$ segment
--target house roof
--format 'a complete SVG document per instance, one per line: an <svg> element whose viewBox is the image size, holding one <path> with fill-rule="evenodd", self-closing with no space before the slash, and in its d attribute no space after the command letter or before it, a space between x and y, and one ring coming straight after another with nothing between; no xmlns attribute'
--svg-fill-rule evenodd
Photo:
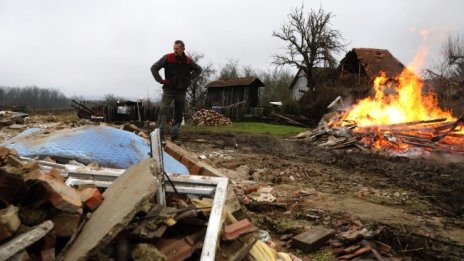
<svg viewBox="0 0 464 261"><path fill-rule="evenodd" d="M247 86L252 85L258 87L264 87L265 85L256 77L245 77L241 78L234 78L230 79L220 80L209 82L206 86L206 88L218 88L222 87L243 86Z"/></svg>
<svg viewBox="0 0 464 261"><path fill-rule="evenodd" d="M386 49L362 48L354 48L347 53L345 57L341 60L340 65L345 64L349 64L353 59L357 59L362 66L367 76L372 79L378 76L381 71L385 72L388 77L392 77L397 76L403 71L404 65L397 59Z"/></svg>

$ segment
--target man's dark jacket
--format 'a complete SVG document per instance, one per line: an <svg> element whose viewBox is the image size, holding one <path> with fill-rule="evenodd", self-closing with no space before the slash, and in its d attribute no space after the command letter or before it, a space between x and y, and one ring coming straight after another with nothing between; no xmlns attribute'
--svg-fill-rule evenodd
<svg viewBox="0 0 464 261"><path fill-rule="evenodd" d="M193 79L197 77L201 73L202 69L199 65L194 62L190 57L185 55L185 53L181 56L176 56L173 52L165 55L159 60L151 67L151 71L156 81L163 84L163 90L167 91L176 92L185 92ZM165 80L163 83L163 80L159 73L160 68L164 68L165 72Z"/></svg>

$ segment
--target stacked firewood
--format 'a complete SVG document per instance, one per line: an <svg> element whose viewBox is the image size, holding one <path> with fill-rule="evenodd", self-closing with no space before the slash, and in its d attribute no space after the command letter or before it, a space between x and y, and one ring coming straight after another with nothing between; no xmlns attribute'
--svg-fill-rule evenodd
<svg viewBox="0 0 464 261"><path fill-rule="evenodd" d="M209 110L203 109L194 113L192 117L192 124L194 125L217 126L227 126L232 124L231 120L223 115L213 110Z"/></svg>

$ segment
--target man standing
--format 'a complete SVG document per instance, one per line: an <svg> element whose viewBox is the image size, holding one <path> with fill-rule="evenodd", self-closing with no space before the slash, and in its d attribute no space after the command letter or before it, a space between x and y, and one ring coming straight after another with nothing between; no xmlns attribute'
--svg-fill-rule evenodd
<svg viewBox="0 0 464 261"><path fill-rule="evenodd" d="M192 79L196 78L202 71L201 67L194 62L191 58L184 53L185 46L182 40L176 40L174 43L174 53L166 54L151 67L151 71L156 81L162 84L163 93L161 103L161 107L158 115L157 124L163 136L165 125L166 125L167 111L172 102L174 102L174 121L171 130L171 139L178 139L180 124L181 126L185 106L186 92L188 87L191 83ZM163 80L159 73L160 68L164 68L165 75L165 79Z"/></svg>

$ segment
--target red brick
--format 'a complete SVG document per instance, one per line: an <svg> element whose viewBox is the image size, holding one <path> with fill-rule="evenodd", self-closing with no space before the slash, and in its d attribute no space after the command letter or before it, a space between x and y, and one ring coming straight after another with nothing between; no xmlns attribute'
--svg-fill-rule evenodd
<svg viewBox="0 0 464 261"><path fill-rule="evenodd" d="M180 160L182 156L182 155L173 149L168 146L165 146L164 149L166 153L167 153L177 160L180 161Z"/></svg>
<svg viewBox="0 0 464 261"><path fill-rule="evenodd" d="M189 171L191 175L200 175L203 169L204 168L197 165L193 164L195 165L192 165L189 169Z"/></svg>
<svg viewBox="0 0 464 261"><path fill-rule="evenodd" d="M5 160L7 157L9 153L10 152L8 148L2 146L1 148L0 146L0 159L1 159Z"/></svg>
<svg viewBox="0 0 464 261"><path fill-rule="evenodd" d="M24 169L28 171L32 171L38 169L40 169L40 165L36 162L34 161L30 161L32 162L28 162L24 165Z"/></svg>
<svg viewBox="0 0 464 261"><path fill-rule="evenodd" d="M57 209L72 213L80 213L82 210L82 204L79 191L75 190L75 189L68 186L62 182L51 175L45 174L41 171L37 169L27 174L25 179L26 181L33 180L38 180L42 182L45 186L48 192L48 201L54 205Z"/></svg>
<svg viewBox="0 0 464 261"><path fill-rule="evenodd" d="M235 239L245 234L253 232L258 230L258 228L253 225L248 219L243 219L239 221L229 225L225 226L221 237L223 241L230 241Z"/></svg>
<svg viewBox="0 0 464 261"><path fill-rule="evenodd" d="M350 260L371 250L371 247L367 246L369 247L364 247L357 250L353 253L345 255L338 257L340 261L341 260Z"/></svg>
<svg viewBox="0 0 464 261"><path fill-rule="evenodd" d="M52 176L54 178L59 181L63 183L65 182L65 179L60 173L57 169L53 168L48 172L48 175Z"/></svg>
<svg viewBox="0 0 464 261"><path fill-rule="evenodd" d="M93 211L94 210L99 206L100 206L103 200L103 199L102 195L98 188L93 188L89 187L80 192L81 196L81 201L85 203L83 204L88 208Z"/></svg>
<svg viewBox="0 0 464 261"><path fill-rule="evenodd" d="M189 168L193 165L195 165L190 161L192 160L190 160L186 157L181 157L180 162L186 166L188 168Z"/></svg>

